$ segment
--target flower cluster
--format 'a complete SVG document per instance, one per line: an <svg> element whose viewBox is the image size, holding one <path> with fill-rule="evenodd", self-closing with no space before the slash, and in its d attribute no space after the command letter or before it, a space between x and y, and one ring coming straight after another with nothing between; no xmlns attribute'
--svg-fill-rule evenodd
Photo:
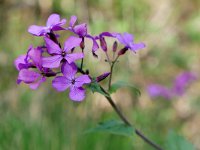
<svg viewBox="0 0 200 150"><path fill-rule="evenodd" d="M176 78L172 87L170 88L166 87L162 85L156 84L152 84L148 86L148 92L151 97L164 97L164 98L169 100L175 97L176 96L182 96L185 92L187 86L192 82L196 80L197 80L197 78L195 74L191 72L184 72L180 74L179 74Z"/></svg>
<svg viewBox="0 0 200 150"><path fill-rule="evenodd" d="M107 45L105 37L109 37L114 38L123 45L123 48L119 50L115 59L124 54L127 50L136 51L145 47L144 43L134 43L133 35L126 33L121 34L119 33L102 32L100 35L93 36L88 33L87 23L77 24L77 17L72 15L69 21L68 27L64 27L68 21L65 19L60 19L60 16L57 14L51 14L48 18L45 26L32 25L28 28L28 32L35 36L43 38L45 44L41 46L33 47L32 45L28 47L27 53L18 57L15 61L15 66L19 73L17 81L18 85L22 82L29 85L31 89L36 89L49 77L53 77L52 86L58 91L64 91L69 88L69 96L71 100L78 101L82 101L85 97L85 92L84 85L92 83L92 78L89 74L89 70L83 71L83 65L85 42L85 38L91 40L92 44L91 51L93 55L97 57L96 51L100 48L105 52L109 61L109 57L107 54ZM63 31L72 33L65 41L63 46L59 41L59 35L56 31ZM107 72L96 78L96 82L100 82L111 74ZM113 53L117 52L118 45L116 41L113 44ZM78 67L76 62L81 59L81 65L82 66ZM82 51L77 52L79 47Z"/></svg>

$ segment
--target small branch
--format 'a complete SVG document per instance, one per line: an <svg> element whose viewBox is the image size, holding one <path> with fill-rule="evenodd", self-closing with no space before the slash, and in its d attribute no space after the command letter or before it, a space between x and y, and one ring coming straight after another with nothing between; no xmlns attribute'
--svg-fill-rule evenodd
<svg viewBox="0 0 200 150"><path fill-rule="evenodd" d="M104 90L103 87L101 87L102 91L106 93L108 96L105 96L105 97L111 105L120 118L125 124L129 126L134 127L132 124L131 126L131 124L122 113L112 99L109 93ZM156 150L163 150L162 148L149 139L142 133L138 130L139 129L134 128L136 134L141 138L148 144L154 148Z"/></svg>
<svg viewBox="0 0 200 150"><path fill-rule="evenodd" d="M113 62L110 67L110 73L108 85L108 91L109 91L111 87L112 76L114 64Z"/></svg>

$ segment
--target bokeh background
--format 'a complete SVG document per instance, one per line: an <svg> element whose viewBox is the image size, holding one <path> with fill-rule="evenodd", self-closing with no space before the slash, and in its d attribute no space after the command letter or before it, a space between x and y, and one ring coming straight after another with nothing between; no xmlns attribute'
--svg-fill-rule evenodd
<svg viewBox="0 0 200 150"><path fill-rule="evenodd" d="M150 138L165 148L169 131L172 130L189 141L198 149L200 149L200 84L198 80L189 87L183 96L177 97L169 101L161 98L153 99L147 94L146 87L152 83L157 83L168 86L172 84L175 77L180 73L186 71L191 71L199 75L200 71L200 0L162 0L158 1L152 0L1 0L0 3L0 149L5 150L19 149L22 150L42 150L46 149L59 150L86 150L90 149L95 150L129 150L133 149L142 150L151 150L149 146L136 136L132 139L126 137L113 135L104 133L83 134L83 131L95 126L97 123L107 119L119 119L104 97L96 93L94 94L88 92L87 97L84 102L76 104L68 99L67 92L61 93L56 92L51 86L51 80L48 81L35 91L30 90L28 86L23 84L19 86L15 85L18 73L14 67L13 62L18 55L25 53L30 44L36 46L43 43L41 38L33 37L27 32L27 28L32 24L36 24L40 25L45 24L47 17L53 12L61 14L62 18L70 18L71 15L77 15L80 22L87 22L91 34L96 35L103 31L120 32L129 32L135 35L136 42L142 41L146 43L147 47L136 54L130 52L120 60L119 64L115 70L115 74L114 81L122 80L127 81L138 87L141 91L142 95L138 96L132 91L126 88L121 89L113 96L120 107L129 119ZM88 66L91 67L91 72L95 75L108 71L107 64L103 61L104 57L99 51L100 59L93 59L91 53L88 53L88 59L92 59L92 63L88 61Z"/></svg>

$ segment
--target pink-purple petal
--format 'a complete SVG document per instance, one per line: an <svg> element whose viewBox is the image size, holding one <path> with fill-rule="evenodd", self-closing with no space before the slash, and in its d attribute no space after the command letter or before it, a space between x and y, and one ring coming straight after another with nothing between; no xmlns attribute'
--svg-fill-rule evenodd
<svg viewBox="0 0 200 150"><path fill-rule="evenodd" d="M74 36L70 36L65 42L64 44L64 48L65 52L67 52L74 48L79 46L82 40L83 39Z"/></svg>
<svg viewBox="0 0 200 150"><path fill-rule="evenodd" d="M29 84L29 87L34 90L36 90L42 83L46 81L46 77L40 77L42 78L37 81L33 83Z"/></svg>
<svg viewBox="0 0 200 150"><path fill-rule="evenodd" d="M56 56L44 57L42 59L42 66L48 68L58 68L60 66L61 60L64 58L60 55L54 55Z"/></svg>
<svg viewBox="0 0 200 150"><path fill-rule="evenodd" d="M60 21L60 16L57 14L51 14L48 18L46 25L46 26L50 26L58 24Z"/></svg>
<svg viewBox="0 0 200 150"><path fill-rule="evenodd" d="M26 69L22 69L22 71L21 69L18 76L18 80L20 80L24 82L25 83L32 83L38 80L38 79L41 75L38 73L34 71Z"/></svg>
<svg viewBox="0 0 200 150"><path fill-rule="evenodd" d="M44 26L31 25L28 29L28 32L34 35L38 36L42 36L44 34L45 28Z"/></svg>
<svg viewBox="0 0 200 150"><path fill-rule="evenodd" d="M76 67L75 63L68 64L66 61L64 64L63 62L63 65L61 67L61 71L65 77L67 77L69 79L74 79L75 76L77 72L77 65Z"/></svg>
<svg viewBox="0 0 200 150"><path fill-rule="evenodd" d="M24 55L20 55L19 57L15 59L14 64L17 70L19 71L21 68L20 69L20 64L26 64L25 60L26 56L25 53Z"/></svg>
<svg viewBox="0 0 200 150"><path fill-rule="evenodd" d="M72 27L75 25L75 24L77 20L77 17L75 16L71 16L69 24L71 28Z"/></svg>
<svg viewBox="0 0 200 150"><path fill-rule="evenodd" d="M89 76L87 75L82 75L78 77L75 79L75 85L73 86L80 87L81 87L85 84L87 84L91 82L91 80Z"/></svg>
<svg viewBox="0 0 200 150"><path fill-rule="evenodd" d="M71 100L79 102L83 100L84 100L85 96L85 90L81 87L78 88L78 87L71 86L70 89L69 96Z"/></svg>
<svg viewBox="0 0 200 150"><path fill-rule="evenodd" d="M143 43L138 43L136 44L130 43L130 45L129 45L131 50L135 51L145 48L145 44Z"/></svg>
<svg viewBox="0 0 200 150"><path fill-rule="evenodd" d="M70 65L71 63L76 61L77 60L84 58L84 54L82 53L73 53L69 54L66 54L65 58Z"/></svg>
<svg viewBox="0 0 200 150"><path fill-rule="evenodd" d="M82 23L84 24L76 25L74 28L74 32L81 37L85 37L87 34L87 24L86 23Z"/></svg>
<svg viewBox="0 0 200 150"><path fill-rule="evenodd" d="M55 78L54 79L52 82L52 86L58 91L64 91L69 87L71 83L70 82L66 77L62 76L59 76Z"/></svg>
<svg viewBox="0 0 200 150"><path fill-rule="evenodd" d="M47 50L49 54L61 54L62 52L62 51L58 44L57 44L53 41L50 39L46 37L44 39L46 44Z"/></svg>

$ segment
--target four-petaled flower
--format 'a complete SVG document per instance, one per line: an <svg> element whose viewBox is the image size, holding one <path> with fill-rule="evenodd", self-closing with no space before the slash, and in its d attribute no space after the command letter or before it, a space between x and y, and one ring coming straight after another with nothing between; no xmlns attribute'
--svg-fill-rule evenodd
<svg viewBox="0 0 200 150"><path fill-rule="evenodd" d="M46 21L46 26L31 25L28 29L28 32L36 36L43 36L47 34L48 33L53 32L51 31L65 30L62 26L66 24L66 19L64 19L60 20L60 16L57 14L53 14L49 16L47 22Z"/></svg>
<svg viewBox="0 0 200 150"><path fill-rule="evenodd" d="M75 101L82 101L85 97L85 91L82 86L85 84L89 84L91 81L90 77L87 75L82 75L78 77L76 77L77 69L76 65L74 63L68 64L67 62L63 64L61 69L64 76L59 76L55 78L52 82L53 87L58 91L64 91L68 88L70 88L69 96L70 98L71 99Z"/></svg>
<svg viewBox="0 0 200 150"><path fill-rule="evenodd" d="M59 67L62 60L66 60L69 63L71 63L75 61L84 57L84 54L82 53L70 53L72 49L80 45L82 39L77 37L71 36L65 41L64 45L64 49L61 49L58 44L57 44L48 38L46 37L44 38L46 45L48 53L52 55L52 56L47 57L43 57L42 62L43 60L43 67L52 68L57 68Z"/></svg>

